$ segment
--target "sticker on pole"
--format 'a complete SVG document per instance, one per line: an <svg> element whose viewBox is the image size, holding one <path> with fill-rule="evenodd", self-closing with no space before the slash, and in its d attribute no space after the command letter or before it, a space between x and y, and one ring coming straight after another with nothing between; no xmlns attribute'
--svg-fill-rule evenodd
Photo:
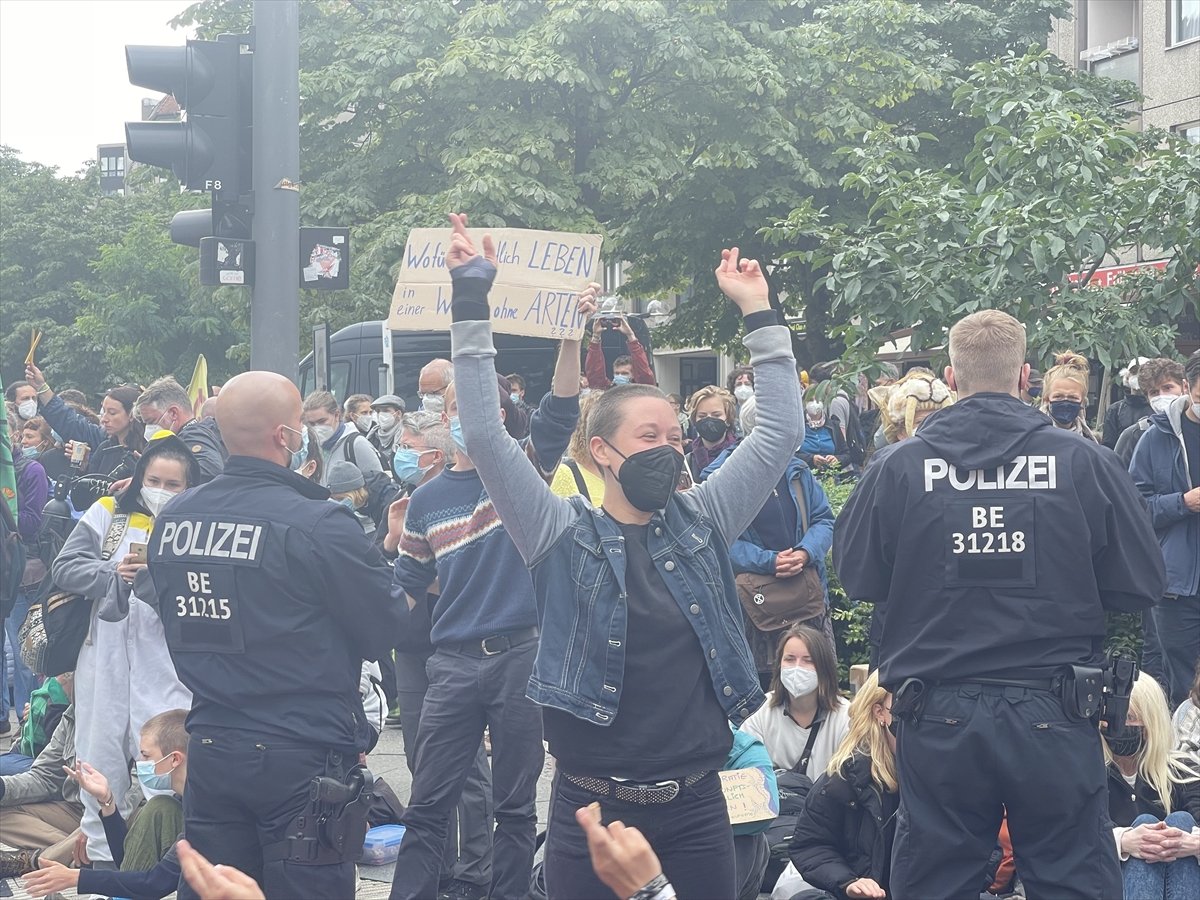
<svg viewBox="0 0 1200 900"><path fill-rule="evenodd" d="M490 233L496 245L498 273L489 295L495 332L558 339L580 339L586 326L585 318L576 312L577 296L590 282L600 280L602 236L511 228L489 229L468 229L477 247L481 247L483 233ZM451 323L451 280L444 261L452 232L448 227L411 230L389 311L388 326L395 331L448 330Z"/></svg>

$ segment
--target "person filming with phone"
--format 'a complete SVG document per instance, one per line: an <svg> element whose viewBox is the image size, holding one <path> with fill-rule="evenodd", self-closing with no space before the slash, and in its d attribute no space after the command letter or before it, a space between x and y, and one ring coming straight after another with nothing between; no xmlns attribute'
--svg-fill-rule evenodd
<svg viewBox="0 0 1200 900"><path fill-rule="evenodd" d="M599 313L591 320L592 334L585 360L585 374L590 388L603 390L615 385L630 384L656 385L656 380L649 363L645 347L636 336L627 319L618 313ZM615 358L612 368L612 378L608 378L605 355L602 344L602 335L605 330L618 331L626 338L628 353Z"/></svg>

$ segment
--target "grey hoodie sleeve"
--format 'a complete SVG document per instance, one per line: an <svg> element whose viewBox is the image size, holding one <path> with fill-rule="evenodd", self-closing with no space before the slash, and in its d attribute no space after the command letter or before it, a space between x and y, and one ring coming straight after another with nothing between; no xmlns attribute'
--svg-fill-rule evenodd
<svg viewBox="0 0 1200 900"><path fill-rule="evenodd" d="M575 519L574 510L566 500L554 495L514 439L507 433L502 423L494 360L495 354L490 321L457 321L451 325L452 346L458 414L469 456L476 467L502 523L528 566L538 561Z"/></svg>
<svg viewBox="0 0 1200 900"><path fill-rule="evenodd" d="M63 765L75 765L74 740L74 710L72 705L64 712L47 745L34 761L30 769L23 773L3 777L4 791L0 799L0 807L9 807L57 800L78 801L78 788L73 781L69 781L63 771Z"/></svg>
<svg viewBox="0 0 1200 900"><path fill-rule="evenodd" d="M738 539L762 508L804 438L804 424L801 412L802 398L788 327L770 324L749 332L742 341L750 352L754 373L757 422L753 432L736 447L726 461L702 483L688 491L701 502L707 515L717 524L728 546Z"/></svg>
<svg viewBox="0 0 1200 900"><path fill-rule="evenodd" d="M119 620L128 614L128 596L129 588L117 574L118 559L101 560L103 540L87 523L79 522L73 530L53 563L52 572L54 584L63 591L68 591L98 602L103 617L109 621Z"/></svg>

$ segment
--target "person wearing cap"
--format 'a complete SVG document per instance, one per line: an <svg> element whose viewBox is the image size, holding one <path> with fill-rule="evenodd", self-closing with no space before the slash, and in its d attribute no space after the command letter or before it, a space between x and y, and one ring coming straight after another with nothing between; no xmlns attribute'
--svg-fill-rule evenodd
<svg viewBox="0 0 1200 900"><path fill-rule="evenodd" d="M368 437L380 452L390 457L397 448L402 429L401 418L406 410L404 399L394 394L385 394L374 400L370 405L374 418L374 426Z"/></svg>
<svg viewBox="0 0 1200 900"><path fill-rule="evenodd" d="M182 438L162 429L148 444L140 457L129 487L117 498L104 496L90 506L70 535L51 567L56 588L81 595L93 606L88 638L81 647L75 669L76 756L105 774L122 815L126 820L134 809L127 794L131 784L129 759L139 757L138 735L148 718L170 709L191 707L192 694L180 681L171 658L152 585L145 581L146 556L134 551L134 544L146 545L155 520L176 495L200 482L200 467ZM112 860L96 799L84 794L81 829L86 837L88 856L94 864Z"/></svg>
<svg viewBox="0 0 1200 900"><path fill-rule="evenodd" d="M330 463L326 478L331 501L340 503L348 508L355 516L367 536L373 536L377 525L365 511L368 495L363 474L356 465L341 459L334 459Z"/></svg>
<svg viewBox="0 0 1200 900"><path fill-rule="evenodd" d="M1142 419L1155 414L1145 390L1146 385L1140 382L1140 367L1151 360L1145 357L1138 357L1130 361L1127 367L1119 373L1126 389L1130 392L1124 399L1110 405L1105 414L1101 436L1101 443L1114 451L1118 441L1124 431Z"/></svg>

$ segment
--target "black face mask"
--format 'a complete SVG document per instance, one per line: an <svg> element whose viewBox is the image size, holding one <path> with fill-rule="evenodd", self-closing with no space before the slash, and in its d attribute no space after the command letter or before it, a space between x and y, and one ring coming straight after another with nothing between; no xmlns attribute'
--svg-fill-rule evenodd
<svg viewBox="0 0 1200 900"><path fill-rule="evenodd" d="M894 715L886 727L889 732L895 737L898 737L898 727L899 721Z"/></svg>
<svg viewBox="0 0 1200 900"><path fill-rule="evenodd" d="M1126 726L1122 731L1112 736L1106 734L1104 738L1114 756L1130 757L1135 756L1142 747L1144 738L1142 726Z"/></svg>
<svg viewBox="0 0 1200 900"><path fill-rule="evenodd" d="M713 417L707 417L697 420L695 427L697 432L702 439L709 443L715 443L724 438L728 431L728 427L724 420Z"/></svg>
<svg viewBox="0 0 1200 900"><path fill-rule="evenodd" d="M663 445L638 452L627 457L605 440L612 450L622 457L624 463L616 477L630 503L636 508L644 512L654 512L664 509L677 487L684 462L682 455L671 445Z"/></svg>

